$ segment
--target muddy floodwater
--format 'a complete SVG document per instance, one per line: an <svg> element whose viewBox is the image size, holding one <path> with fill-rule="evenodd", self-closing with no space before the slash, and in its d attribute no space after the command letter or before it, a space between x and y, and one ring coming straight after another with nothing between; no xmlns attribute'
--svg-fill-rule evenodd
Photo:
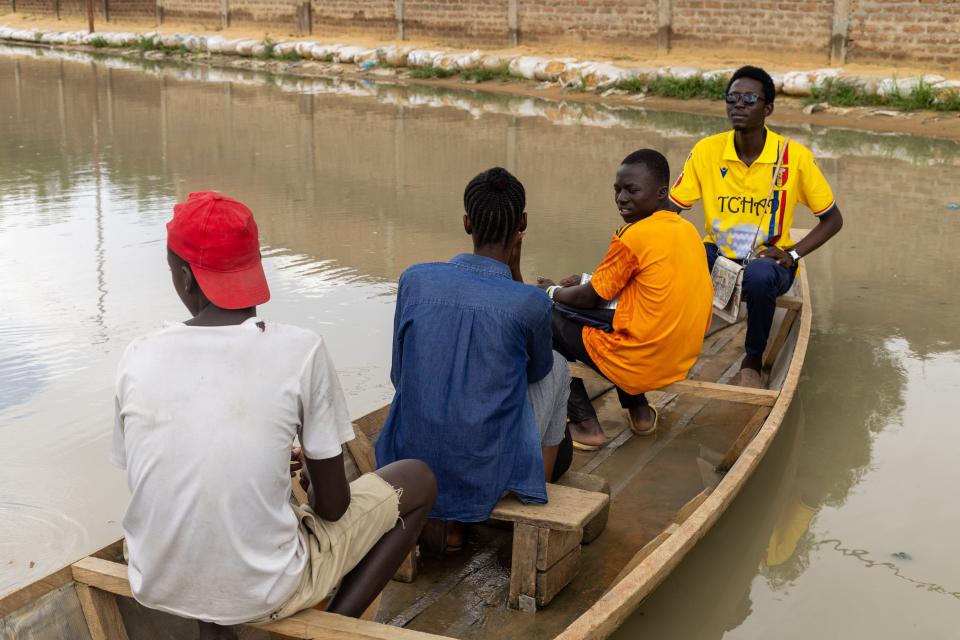
<svg viewBox="0 0 960 640"><path fill-rule="evenodd" d="M619 219L612 202L612 182L619 159L639 146L663 150L676 173L697 138L725 129L724 119L375 84L275 78L240 72L150 66L9 48L0 50L0 595L117 539L127 496L124 475L107 462L112 424L114 369L131 338L186 315L168 281L163 230L174 202L197 190L216 189L248 202L259 220L273 300L259 311L263 317L310 327L326 336L355 417L388 401L391 327L397 277L413 262L446 259L469 247L461 225L463 185L479 170L499 164L516 173L527 186L529 222L522 264L524 275L558 277L595 268ZM836 193L846 222L841 235L804 261L813 287L814 329L798 394L775 445L745 490L714 529L619 631L619 638L955 638L960 632L960 509L955 495L960 476L960 305L957 301L960 264L960 145L952 142L807 128L785 131L814 150ZM814 218L798 210L799 226L811 226Z"/></svg>

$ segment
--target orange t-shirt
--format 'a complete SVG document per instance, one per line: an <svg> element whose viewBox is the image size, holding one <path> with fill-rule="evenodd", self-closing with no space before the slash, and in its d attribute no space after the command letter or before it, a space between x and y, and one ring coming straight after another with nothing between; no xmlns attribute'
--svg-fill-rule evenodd
<svg viewBox="0 0 960 640"><path fill-rule="evenodd" d="M619 387L632 394L654 390L684 378L699 356L705 334L712 320L713 287L706 261L704 246L695 227L675 213L661 210L642 220L621 227L612 238L608 252L590 281L598 295L608 301L619 297L611 333L585 326L583 333L585 348L604 375Z"/></svg>

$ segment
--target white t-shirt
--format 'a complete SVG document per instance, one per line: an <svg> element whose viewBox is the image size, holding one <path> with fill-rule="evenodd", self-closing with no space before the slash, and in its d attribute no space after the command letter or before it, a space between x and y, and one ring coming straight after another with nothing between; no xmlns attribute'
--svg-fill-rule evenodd
<svg viewBox="0 0 960 640"><path fill-rule="evenodd" d="M268 322L261 331L254 317L238 326L196 327L174 323L130 343L118 367L112 461L126 470L132 496L123 522L129 557L128 575L134 597L145 606L183 616L228 625L247 621L271 613L293 592L305 567L307 550L291 506L290 451L298 429L305 454L312 459L327 459L342 453L341 445L354 437L341 387L322 339L310 331Z"/></svg>

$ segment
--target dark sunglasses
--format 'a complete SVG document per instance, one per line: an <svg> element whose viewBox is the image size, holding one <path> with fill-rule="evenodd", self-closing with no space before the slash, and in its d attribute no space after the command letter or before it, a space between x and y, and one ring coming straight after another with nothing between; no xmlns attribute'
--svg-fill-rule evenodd
<svg viewBox="0 0 960 640"><path fill-rule="evenodd" d="M728 92L725 97L726 104L736 105L742 98L742 100L745 106L753 106L761 99L758 95L750 93Z"/></svg>

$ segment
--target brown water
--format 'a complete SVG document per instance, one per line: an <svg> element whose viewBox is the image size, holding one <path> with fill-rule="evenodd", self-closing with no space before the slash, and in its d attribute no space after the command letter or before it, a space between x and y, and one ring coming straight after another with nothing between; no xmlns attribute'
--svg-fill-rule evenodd
<svg viewBox="0 0 960 640"><path fill-rule="evenodd" d="M447 258L469 247L460 223L462 187L477 171L499 163L519 175L528 189L530 224L522 266L527 277L592 270L618 220L611 198L613 172L624 154L644 145L665 151L676 171L697 138L725 128L722 119L378 85L305 81L191 68L132 68L129 62L1 49L0 59L0 585L5 593L119 537L126 492L123 474L108 464L114 367L128 340L184 313L168 284L163 229L173 202L194 190L218 189L248 202L259 218L273 298L261 314L321 331L330 343L354 416L389 400L388 364L395 279L412 262ZM960 212L946 207L960 198L960 146L950 142L800 128L789 134L813 148L841 203L846 222L843 234L808 260L816 322L797 400L769 457L718 526L623 628L618 637L718 638L801 637L955 638L960 621L960 567L955 542L960 516L954 499L960 448L960 307L953 296L959 277Z"/></svg>

